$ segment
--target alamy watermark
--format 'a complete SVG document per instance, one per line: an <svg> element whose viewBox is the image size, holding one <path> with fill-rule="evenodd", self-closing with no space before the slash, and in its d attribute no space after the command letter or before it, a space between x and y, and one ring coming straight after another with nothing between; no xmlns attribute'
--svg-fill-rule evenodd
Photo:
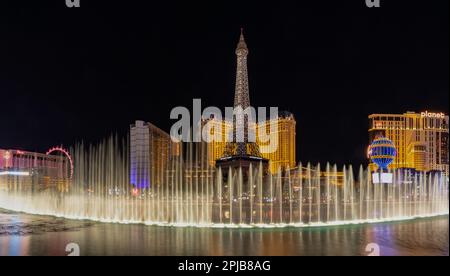
<svg viewBox="0 0 450 276"><path fill-rule="evenodd" d="M376 7L377 8L381 7L381 0L365 0L366 6L370 8ZM69 8L77 7L78 9L80 6L80 0L65 0L66 6Z"/></svg>
<svg viewBox="0 0 450 276"><path fill-rule="evenodd" d="M80 0L65 0L66 5L68 8L72 8L74 7L79 8L80 6Z"/></svg>
<svg viewBox="0 0 450 276"><path fill-rule="evenodd" d="M201 99L194 99L192 114L188 108L180 106L173 108L170 114L170 119L179 120L172 125L170 132L170 136L174 142L205 142L209 143L216 142L256 143L258 139L259 149L261 153L272 153L276 151L278 147L278 107L269 107L269 116L266 107L249 107L244 109L240 106L236 107L225 107L225 118L218 107L207 107L202 110Z"/></svg>
<svg viewBox="0 0 450 276"><path fill-rule="evenodd" d="M66 256L80 256L80 246L76 243L70 243L66 245L65 250L68 255Z"/></svg>
<svg viewBox="0 0 450 276"><path fill-rule="evenodd" d="M368 256L380 256L381 250L380 251L380 246L376 243L368 243L365 248L365 252L367 255Z"/></svg>
<svg viewBox="0 0 450 276"><path fill-rule="evenodd" d="M366 4L367 7L370 8L375 8L373 7L380 8L381 6L381 0L365 0Z"/></svg>

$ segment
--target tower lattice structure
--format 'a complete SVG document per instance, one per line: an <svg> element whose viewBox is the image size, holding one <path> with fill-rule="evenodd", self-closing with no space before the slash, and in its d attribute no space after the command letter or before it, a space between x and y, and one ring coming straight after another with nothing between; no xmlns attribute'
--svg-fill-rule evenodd
<svg viewBox="0 0 450 276"><path fill-rule="evenodd" d="M242 116L237 116L233 113L233 140L226 145L224 153L224 157L262 157L258 146L255 141L249 142L249 120L247 112L244 112ZM242 28L240 38L236 49L237 63L236 84L235 88L234 107L235 109L242 108L241 110L245 111L250 107L249 86L248 82L247 59L249 51L246 44ZM243 137L238 137L238 130L243 131ZM241 138L238 142L237 138Z"/></svg>

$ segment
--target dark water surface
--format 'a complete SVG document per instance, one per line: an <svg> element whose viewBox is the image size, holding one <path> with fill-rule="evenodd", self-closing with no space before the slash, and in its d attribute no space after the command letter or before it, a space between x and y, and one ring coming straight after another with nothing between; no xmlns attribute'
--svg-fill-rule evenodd
<svg viewBox="0 0 450 276"><path fill-rule="evenodd" d="M66 255L65 249L67 244L74 243L79 245L81 255L193 255L197 256L208 255L218 256L227 255L295 255L367 255L366 244L375 243L379 245L381 255L449 255L449 223L448 216L443 217L402 222L363 225L297 229L293 228L277 229L239 229L181 228L132 225L106 224L21 214L0 210L0 255Z"/></svg>

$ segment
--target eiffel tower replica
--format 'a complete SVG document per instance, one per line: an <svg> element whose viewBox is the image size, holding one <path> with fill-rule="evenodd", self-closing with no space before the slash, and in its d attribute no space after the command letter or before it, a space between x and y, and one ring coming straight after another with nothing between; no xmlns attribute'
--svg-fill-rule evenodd
<svg viewBox="0 0 450 276"><path fill-rule="evenodd" d="M216 160L216 167L221 167L224 173L230 167L235 169L241 167L245 171L249 168L251 163L253 168L258 168L262 163L264 172L267 173L268 169L269 160L262 157L259 147L255 141L249 141L249 121L248 116L244 111L244 116L239 116L233 115L233 137L232 141L227 143L222 158ZM234 108L241 108L245 110L250 107L250 103L248 79L247 62L248 50L243 33L243 29L241 29L240 39L236 49L237 61L237 68L235 92L234 103ZM239 131L243 132L243 140L241 136L238 142L237 132Z"/></svg>

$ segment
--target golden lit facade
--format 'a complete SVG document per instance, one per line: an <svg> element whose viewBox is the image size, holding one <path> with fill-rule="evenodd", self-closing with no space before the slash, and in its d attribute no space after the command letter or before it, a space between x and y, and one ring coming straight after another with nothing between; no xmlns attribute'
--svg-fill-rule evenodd
<svg viewBox="0 0 450 276"><path fill-rule="evenodd" d="M394 143L397 150L397 155L395 160L389 167L393 169L400 168L412 168L418 171L444 171L448 176L449 170L449 155L448 151L449 141L449 116L442 113L434 113L425 111L421 113L409 112L402 114L374 114L369 116L369 144L374 140L376 136L381 134L389 139ZM374 164L370 164L373 170L375 168Z"/></svg>
<svg viewBox="0 0 450 276"><path fill-rule="evenodd" d="M279 170L284 170L296 167L296 121L292 113L283 112L277 119L265 121L256 125L256 141L261 151L262 157L269 160L270 172L275 173ZM208 123L210 141L208 143L208 164L215 167L216 160L223 157L226 146L226 141L233 129L233 123L225 120L221 121L213 119L209 119L203 123ZM259 137L259 133L265 133L271 135L271 139L277 139L277 141L265 142ZM271 123L276 125L275 132L271 134ZM250 125L249 128L255 129L255 126Z"/></svg>
<svg viewBox="0 0 450 276"><path fill-rule="evenodd" d="M217 160L223 157L225 150L226 146L226 142L225 142L227 138L231 133L233 129L233 123L225 120L208 119L202 122L204 127L208 123L209 131L208 133L209 137L207 143L207 148L208 162L211 167L215 166Z"/></svg>
<svg viewBox="0 0 450 276"><path fill-rule="evenodd" d="M165 177L164 171L167 169L170 159L174 156L178 156L180 151L179 146L180 148L180 143L174 143L171 138L170 135L159 128L149 123L148 123L150 138L150 182L159 185L164 183Z"/></svg>
<svg viewBox="0 0 450 276"><path fill-rule="evenodd" d="M277 119L273 120L269 120L257 125L258 130L256 135L257 141L261 151L262 156L270 161L269 167L271 172L275 174L279 170L283 171L292 168L296 167L296 122L293 114L286 112L279 114ZM271 134L277 141L276 143L262 142L258 134L261 133L270 133L271 124L276 124L276 132Z"/></svg>

